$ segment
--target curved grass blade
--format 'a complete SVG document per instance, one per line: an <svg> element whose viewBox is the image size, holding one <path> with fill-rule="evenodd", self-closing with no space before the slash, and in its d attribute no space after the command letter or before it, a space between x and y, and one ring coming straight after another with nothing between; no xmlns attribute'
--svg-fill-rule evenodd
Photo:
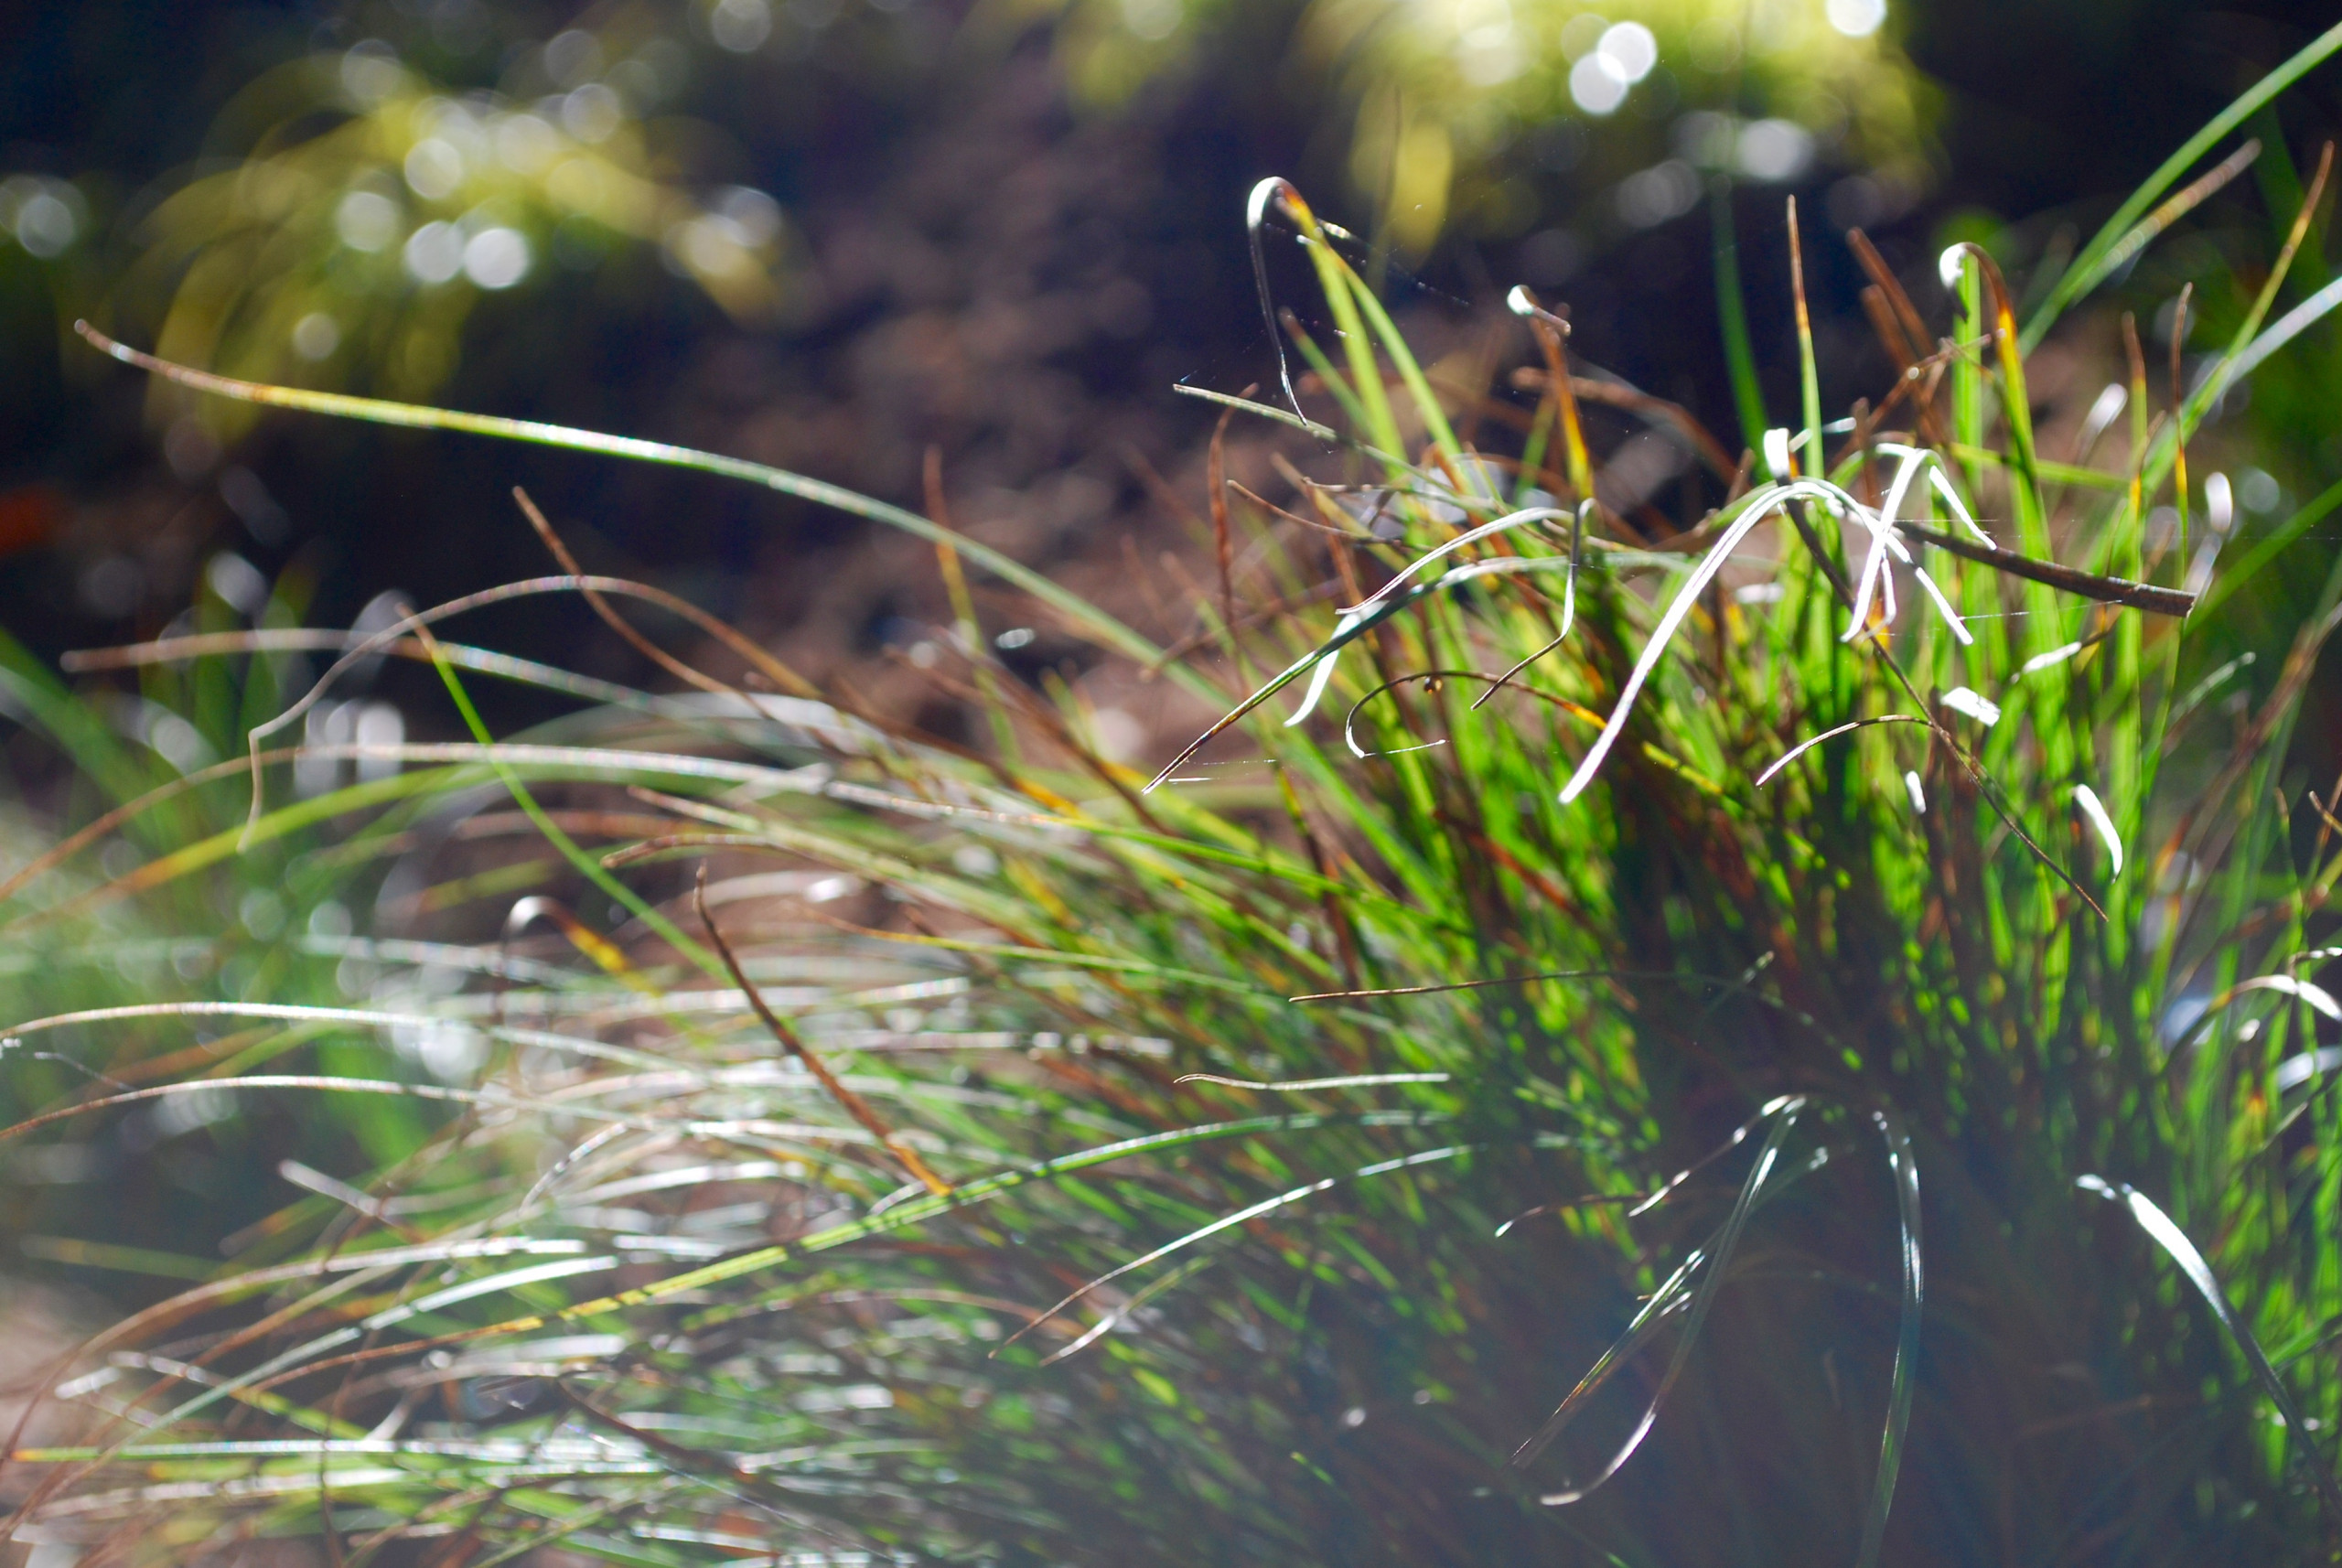
<svg viewBox="0 0 2342 1568"><path fill-rule="evenodd" d="M2283 1060L2271 1072L2272 1088L2281 1095L2301 1089L2323 1075L2342 1069L2342 1047L2328 1047L2294 1056Z"/></svg>
<svg viewBox="0 0 2342 1568"><path fill-rule="evenodd" d="M2254 1376L2284 1423L2290 1448L2308 1473L2331 1523L2342 1531L2342 1487L2317 1448L2309 1427L2253 1335L2226 1296L2216 1273L2196 1246L2158 1205L2127 1183L2110 1182L2092 1175L2078 1178L2077 1187L2123 1207L2136 1224L2171 1257L2241 1350Z"/></svg>
<svg viewBox="0 0 2342 1568"><path fill-rule="evenodd" d="M1497 1227L1492 1235L1500 1240L1522 1221L1534 1217L1596 1205L1625 1205L1624 1217L1632 1220L1662 1206L1695 1176L1744 1144L1749 1133L1767 1120L1762 1113L1741 1126L1709 1153L1676 1173L1648 1194L1588 1194L1574 1198L1540 1204L1509 1218Z"/></svg>
<svg viewBox="0 0 2342 1568"><path fill-rule="evenodd" d="M1575 517L1573 510L1550 507L1536 507L1518 510L1466 532L1415 558L1396 574L1390 580L1358 605L1342 607L1341 614L1348 615L1364 612L1389 596L1419 571L1455 552L1493 535L1534 523Z"/></svg>
<svg viewBox="0 0 2342 1568"><path fill-rule="evenodd" d="M1444 1071L1359 1074L1307 1079L1270 1081L1245 1079L1201 1072L1179 1075L1173 1083L1204 1082L1252 1090L1284 1092L1299 1092L1339 1088L1370 1087L1407 1083L1442 1083L1451 1081L1451 1075Z"/></svg>
<svg viewBox="0 0 2342 1568"><path fill-rule="evenodd" d="M1857 1568L1875 1568L1894 1497L1908 1429L1924 1298L1921 1208L1917 1160L1907 1130L1894 1112L1877 1109L1872 1115L1885 1143L1897 1198L1901 1299L1897 1342L1878 1464L1857 1557Z"/></svg>
<svg viewBox="0 0 2342 1568"><path fill-rule="evenodd" d="M1805 739L1770 764L1755 780L1756 787L1761 788L1803 754L1830 740L1861 728L1885 724L1915 724L1932 728L1931 721L1923 717L1903 714L1889 714L1851 721Z"/></svg>
<svg viewBox="0 0 2342 1568"><path fill-rule="evenodd" d="M627 1290L545 1313L518 1316L434 1341L476 1340L531 1332L657 1302L876 1236L905 1230L948 1211L980 1203L1035 1183L1044 1183L1137 1155L1176 1149L1209 1141L1273 1132L1306 1131L1327 1126L1420 1127L1447 1119L1439 1113L1382 1111L1343 1114L1314 1113L1261 1116L1133 1136L959 1184L949 1196L913 1197L881 1214L843 1223L790 1241L775 1243ZM345 1326L296 1345L199 1397L137 1435L151 1439L173 1423L240 1390L317 1363L321 1358L361 1337L361 1329Z"/></svg>
<svg viewBox="0 0 2342 1568"><path fill-rule="evenodd" d="M2257 991L2270 991L2294 997L2332 1021L2342 1023L2342 1004L2325 988L2292 975L2272 974L2247 980L2231 987L2206 1008L2208 1015L2241 995Z"/></svg>
<svg viewBox="0 0 2342 1568"><path fill-rule="evenodd" d="M494 1091L465 1090L450 1086L322 1075L254 1075L225 1079L205 1079L152 1086L85 1101L25 1119L0 1129L0 1142L8 1141L65 1120L130 1104L187 1093L215 1093L223 1090L290 1088L428 1100L505 1109L523 1109L532 1102ZM607 1119L608 1113L564 1107L564 1112Z"/></svg>
<svg viewBox="0 0 2342 1568"><path fill-rule="evenodd" d="M1439 748L1450 743L1443 737L1405 746L1370 750L1360 745L1355 732L1356 720L1367 704L1380 695L1417 681L1425 684L1427 690L1436 690L1436 682L1445 679L1473 678L1477 672L1463 671L1417 671L1382 682L1364 693L1351 706L1343 721L1343 741L1353 757L1360 760L1406 755Z"/></svg>
<svg viewBox="0 0 2342 1568"><path fill-rule="evenodd" d="M742 480L908 532L931 543L948 545L1047 605L1125 656L1144 663L1159 652L1153 643L1061 585L989 546L941 529L926 517L837 486L763 464L670 444L551 424L239 380L167 361L118 342L83 320L74 329L103 354L182 385L237 401L410 428L443 429L684 468Z"/></svg>
<svg viewBox="0 0 2342 1568"><path fill-rule="evenodd" d="M607 780L611 778L708 779L769 789L775 793L816 793L824 790L821 775L678 754L526 744L435 743L341 746L314 748L319 756L462 765L428 772L403 773L358 784L273 810L252 828L231 828L167 854L119 878L0 927L0 934L14 934L31 925L87 912L108 902L145 891L238 854L253 843L268 841L346 812L437 789L459 787L467 778L494 779L498 763L543 778ZM167 797L159 789L134 805L150 806ZM247 770L249 761L237 764L233 771Z"/></svg>
<svg viewBox="0 0 2342 1568"><path fill-rule="evenodd" d="M1376 697L1411 682L1423 682L1429 690L1436 690L1438 682L1448 680L1478 681L1488 688L1470 707L1476 712L1488 698L1501 689L1529 660L1524 660L1503 674L1492 677L1481 671L1466 670L1443 670L1414 671L1380 682L1361 695L1344 718L1343 738L1351 755L1361 760L1434 749L1449 743L1444 738L1372 752L1361 746L1355 733L1355 722L1367 704ZM1598 726L1602 717L1574 702L1529 686L1518 688L1569 714Z"/></svg>
<svg viewBox="0 0 2342 1568"><path fill-rule="evenodd" d="M574 575L524 579L473 593L403 616L391 625L352 643L294 704L249 731L247 746L256 757L265 739L301 719L327 695L338 679L366 658L389 652L410 636L419 642L424 655L446 680L446 660L438 658L439 643L428 629L432 625L470 611L543 594L578 592L593 603L608 594L639 597L674 611L705 630L711 625L731 631L724 623L666 592L624 579ZM261 775L255 764L255 788L249 819L257 822L264 803ZM770 667L810 694L811 689L775 660ZM753 713L760 711L755 700L742 695Z"/></svg>
<svg viewBox="0 0 2342 1568"><path fill-rule="evenodd" d="M2018 344L2025 352L2031 353L2065 308L2098 285L2111 271L2105 259L2181 175L2223 138L2342 47L2342 22L2326 30L2231 102L2162 164L2122 204L2077 255L2025 328Z"/></svg>
<svg viewBox="0 0 2342 1568"><path fill-rule="evenodd" d="M2106 808L2094 789L2086 783L2076 783L2072 789L2072 801L2090 823L2100 838L2110 857L2111 875L2119 876L2124 865L2124 852L2120 833Z"/></svg>
<svg viewBox="0 0 2342 1568"><path fill-rule="evenodd" d="M491 750L491 764L509 793L542 834L574 868L664 940L678 954L715 980L725 978L725 969L703 947L603 865L599 857L589 854L549 815L510 765L494 757L494 738L449 661L435 657L434 664L465 723L478 743ZM415 628L427 648L436 650L436 641L426 627ZM259 808L259 773L255 773L254 809Z"/></svg>
<svg viewBox="0 0 2342 1568"><path fill-rule="evenodd" d="M1525 669L1549 654L1567 638L1574 624L1576 585L1582 558L1585 522L1595 503L1590 500L1581 501L1572 514L1570 558L1564 580L1563 607L1554 638L1510 665L1470 706L1477 711Z"/></svg>
<svg viewBox="0 0 2342 1568"><path fill-rule="evenodd" d="M1359 1180L1459 1156L1477 1145L1451 1145L1370 1164L1344 1176L1325 1177L1289 1189L1230 1213L1126 1262L1082 1285L1002 1341L1004 1349L1111 1282L1219 1233L1351 1180Z"/></svg>
<svg viewBox="0 0 2342 1568"><path fill-rule="evenodd" d="M1625 1335L1600 1358L1538 1431L1521 1444L1509 1461L1515 1467L1526 1467L1559 1435L1583 1409L1584 1403L1673 1304L1692 1273L1704 1267L1704 1274L1690 1301L1687 1320L1665 1371L1635 1427L1592 1479L1542 1497L1546 1506L1566 1506L1580 1500L1610 1480L1634 1454L1652 1428L1664 1402L1687 1362L1756 1202L1777 1164L1782 1144L1806 1102L1802 1096L1791 1096L1765 1108L1773 1123L1728 1217L1710 1245L1692 1253L1632 1320Z"/></svg>
<svg viewBox="0 0 2342 1568"><path fill-rule="evenodd" d="M283 652L343 652L354 644L353 634L327 628L266 628L238 632L197 634L116 647L67 651L59 661L66 673L126 669L224 655ZM521 657L465 644L441 643L448 660L460 668L543 688L601 704L657 712L665 711L661 699L645 692ZM390 656L427 663L431 656L419 641L406 641L378 650Z"/></svg>
<svg viewBox="0 0 2342 1568"><path fill-rule="evenodd" d="M1838 508L1842 492L1831 486L1810 479L1767 485L1745 499L1737 518L1725 529L1677 592L1677 596L1661 618L1621 691L1605 727L1558 795L1561 804L1572 804L1589 785L1621 733L1641 691L1665 654L1676 632L1711 581L1746 536L1769 515L1794 499L1810 498Z"/></svg>
<svg viewBox="0 0 2342 1568"><path fill-rule="evenodd" d="M1429 594L1456 586L1476 576L1488 574L1484 568L1533 569L1540 562L1506 558L1451 570L1432 583L1417 585L1400 596L1379 603L1370 611L1344 616L1326 640L1273 676L1187 745L1148 782L1142 793L1151 793L1165 783L1207 745L1315 666L1321 671L1312 684L1311 693L1288 726L1306 717L1330 677L1330 661L1345 646Z"/></svg>
<svg viewBox="0 0 2342 1568"><path fill-rule="evenodd" d="M2215 581L2197 604L2197 611L2209 615L2269 564L2281 552L2294 543L2342 503L2342 483L2337 483L2320 493L2272 532Z"/></svg>
<svg viewBox="0 0 2342 1568"><path fill-rule="evenodd" d="M1210 1266L1218 1259L1209 1255L1187 1261L1133 1293L1123 1305L1103 1315L1098 1322L1062 1348L1041 1359L1038 1364L1047 1367L1068 1359L1129 1319L1139 1308Z"/></svg>
<svg viewBox="0 0 2342 1568"><path fill-rule="evenodd" d="M1856 582L1855 599L1850 614L1848 629L1840 640L1851 642L1866 629L1871 601L1875 592L1883 588L1891 600L1885 618L1891 623L1895 618L1891 605L1892 579L1887 571L1887 560L1902 501L1930 455L1918 449L1891 448L1881 443L1878 450L1893 452L1902 457L1884 501L1875 514L1865 511L1859 515L1873 537ZM1910 564L1908 551L1896 550L1896 558Z"/></svg>
<svg viewBox="0 0 2342 1568"><path fill-rule="evenodd" d="M1971 718L1988 729L1997 724L2003 714L2000 706L1967 686L1958 686L1943 693L1939 703L1947 709Z"/></svg>
<svg viewBox="0 0 2342 1568"><path fill-rule="evenodd" d="M362 1320L360 1326L375 1332L486 1294L499 1294L530 1284L573 1277L580 1274L608 1272L620 1266L620 1259L613 1254L555 1260L449 1285L414 1300L381 1310Z"/></svg>
<svg viewBox="0 0 2342 1568"><path fill-rule="evenodd" d="M1268 274L1264 244L1265 223L1271 202L1282 197L1298 203L1299 192L1280 176L1259 180L1248 197L1246 213L1247 238L1256 290L1265 328L1276 353L1281 386L1295 416L1307 429L1311 423L1302 412L1286 358ZM1327 439L1336 433L1318 425Z"/></svg>
<svg viewBox="0 0 2342 1568"><path fill-rule="evenodd" d="M238 1017L327 1024L342 1023L372 1028L418 1027L445 1024L450 1020L428 1014L304 1004L221 1001L193 1001L176 1003L139 1004L54 1015L7 1026L0 1032L0 1052L21 1045L21 1036L83 1024L165 1017ZM488 1023L466 1023L482 1034L517 1045L539 1047L652 1070L674 1070L673 1059L587 1037Z"/></svg>

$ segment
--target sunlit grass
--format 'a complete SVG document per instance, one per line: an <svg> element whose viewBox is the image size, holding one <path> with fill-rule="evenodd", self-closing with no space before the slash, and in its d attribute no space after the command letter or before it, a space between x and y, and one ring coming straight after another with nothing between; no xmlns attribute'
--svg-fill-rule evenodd
<svg viewBox="0 0 2342 1568"><path fill-rule="evenodd" d="M2303 690L2342 604L2337 570L2291 645L2246 662L2208 615L2274 557L2219 544L2228 485L2186 453L2219 390L2315 319L2282 311L2289 245L2211 371L2166 394L2136 371L2127 442L2054 468L2033 441L2024 359L2080 284L2020 329L2008 282L1973 248L1945 257L1950 321L1882 295L1909 371L1842 430L1821 406L1810 337L1799 426L1758 433L1728 494L1688 533L1601 504L1556 318L1524 294L1543 376L1520 453L1490 456L1296 191L1273 181L1254 202L1259 234L1306 247L1331 332L1294 325L1296 407L1229 400L1325 437L1276 506L1234 498L1219 524L1230 575L1183 655L933 519L758 465L625 438L221 380L93 342L199 392L725 474L932 542L956 607L926 666L983 746L920 735L718 635L736 674L666 660L695 691L644 694L443 639L522 594L587 592L613 620L649 589L564 571L345 639L224 628L103 656L195 737L184 772L12 650L3 678L18 711L81 771L84 834L11 884L18 1148L94 1147L101 1126L233 1149L299 1118L285 1208L239 1230L230 1260L125 1246L81 1257L192 1283L104 1333L50 1391L81 1440L18 1455L19 1534L167 1562L261 1535L330 1533L343 1560L498 1562L553 1542L610 1561L1114 1562L2321 1561L2342 1521L2331 1456L2342 1258L2326 901L2342 869L2341 825L2283 769ZM1222 719L1152 777L1095 752L1077 694L1026 683L995 655L963 573ZM468 741L294 744L299 650L431 662ZM482 675L535 685L580 709L521 735L490 735L470 690ZM2189 169L2177 160L2079 256L2083 281ZM432 857L449 843L531 844L525 862ZM406 929L354 929L395 877ZM298 762L377 765L301 794ZM2298 539L2331 494L2263 537Z"/></svg>

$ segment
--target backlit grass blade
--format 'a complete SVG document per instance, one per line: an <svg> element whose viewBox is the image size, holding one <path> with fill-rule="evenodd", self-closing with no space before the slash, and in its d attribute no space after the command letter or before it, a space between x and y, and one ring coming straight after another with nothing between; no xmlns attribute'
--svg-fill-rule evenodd
<svg viewBox="0 0 2342 1568"><path fill-rule="evenodd" d="M1348 1180L1361 1180L1456 1158L1469 1152L1465 1146L1450 1146L1423 1151L1366 1165L1344 1176L1327 1176L1248 1205L1120 1265L1078 1288L1008 1337L1010 1345L1112 1281L1225 1231L1334 1188Z"/></svg>
<svg viewBox="0 0 2342 1568"><path fill-rule="evenodd" d="M1660 618L1618 695L1605 727L1560 792L1559 800L1565 805L1576 800L1591 783L1632 713L1637 698L1669 650L1669 645L1711 581L1747 535L1772 512L1799 499L1816 499L1835 506L1839 498L1833 488L1816 481L1804 479L1766 486L1741 500L1736 515L1678 590L1675 597Z"/></svg>
<svg viewBox="0 0 2342 1568"><path fill-rule="evenodd" d="M2209 615L2264 569L2280 553L2297 541L2342 504L2342 483L2337 483L2320 492L2256 543L2245 555L2218 576L2197 606L2197 612Z"/></svg>
<svg viewBox="0 0 2342 1568"><path fill-rule="evenodd" d="M1885 1144L1897 1201L1899 1283L1901 1295L1897 1342L1877 1467L1857 1555L1857 1568L1874 1568L1878 1561L1900 1471L1908 1428L1925 1298L1922 1221L1918 1164L1909 1133L1897 1115L1881 1109L1872 1116Z"/></svg>
<svg viewBox="0 0 2342 1568"><path fill-rule="evenodd" d="M2076 256L2025 328L2019 343L2027 354L2036 348L2063 310L2095 286L2111 270L2105 259L2173 184L2224 137L2241 125L2289 87L2342 48L2342 22L2326 30L2230 103L2170 156L2122 205Z"/></svg>
<svg viewBox="0 0 2342 1568"><path fill-rule="evenodd" d="M1647 1305L1620 1344L1632 1340L1672 1304L1676 1291L1695 1263L1702 1271L1700 1283L1692 1294L1675 1349L1638 1423L1607 1460L1588 1478L1542 1497L1547 1507L1576 1503L1616 1476L1647 1436L1694 1346L1749 1217L1777 1163L1781 1146L1805 1101L1793 1096L1769 1108L1771 1125L1731 1211L1709 1246L1693 1255ZM1620 1347L1614 1347L1537 1432L1516 1450L1509 1462L1517 1467L1528 1465L1558 1436L1617 1359Z"/></svg>
<svg viewBox="0 0 2342 1568"><path fill-rule="evenodd" d="M690 469L742 480L909 532L931 544L946 544L1037 599L1125 657L1143 662L1155 659L1160 650L1075 594L989 546L947 532L919 514L829 483L754 462L668 444L545 424L247 381L175 364L123 345L82 321L75 328L102 352L182 386L242 402L410 428L442 429Z"/></svg>
<svg viewBox="0 0 2342 1568"><path fill-rule="evenodd" d="M2216 1273L2190 1240L2158 1205L2127 1183L2112 1183L2087 1175L2076 1184L2083 1189L2122 1207L2139 1227L2170 1257L2216 1316L2243 1355L2254 1377L2284 1423L2288 1446L2299 1460L2318 1494L2331 1526L2342 1532L2342 1488L2282 1379L2275 1372L2254 1336L2229 1300Z"/></svg>
<svg viewBox="0 0 2342 1568"><path fill-rule="evenodd" d="M1713 263L1722 340L1736 412L1747 450L1761 450L1765 432L1769 426L1757 374L1742 287L1729 181L1719 177L1712 184L1710 204L1713 236Z"/></svg>
<svg viewBox="0 0 2342 1568"><path fill-rule="evenodd" d="M518 774L497 753L493 738L450 662L435 657L433 661L467 726L488 754L501 781L541 833L583 875L657 933L673 950L716 981L727 978L726 967L702 945L686 935L669 919L604 867L599 858L586 854L542 807ZM426 627L419 630L428 648L435 643Z"/></svg>

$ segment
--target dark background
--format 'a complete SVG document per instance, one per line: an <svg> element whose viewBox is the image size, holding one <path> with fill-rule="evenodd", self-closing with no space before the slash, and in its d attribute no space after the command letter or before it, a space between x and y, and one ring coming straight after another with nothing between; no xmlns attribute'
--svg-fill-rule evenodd
<svg viewBox="0 0 2342 1568"><path fill-rule="evenodd" d="M686 109L729 133L746 179L775 194L807 242L816 301L787 328L744 332L648 259L587 283L560 278L488 301L473 318L448 403L739 451L916 505L919 455L933 444L972 521L1034 561L1079 558L1109 534L1160 528L1136 461L1184 478L1210 419L1169 388L1181 378L1233 390L1272 373L1242 248L1242 195L1267 172L1338 192L1338 141L1320 130L1328 109L1283 63L1296 6L1280 0L1243 5L1198 61L1110 115L1076 113L1058 89L1043 28L1004 56L959 48L953 0L919 0L802 59L734 60L703 48ZM0 564L0 624L42 653L154 632L187 603L199 561L219 547L317 579L311 623L343 624L386 586L433 600L544 567L505 496L524 482L575 530L590 565L641 573L746 623L815 669L879 650L924 611L851 523L714 482L471 442L277 419L231 456L258 474L291 524L274 541L242 526L209 476L174 477L140 414L141 382L72 343L27 256L0 246L0 489L14 509ZM2128 0L1900 0L1891 23L1944 95L1932 191L1878 234L1891 262L1921 277L1947 225L2090 223L2236 91L2334 18L2328 5ZM96 0L16 9L0 28L0 168L68 174L134 211L140 193L207 156L206 135L229 95L270 64L353 38L348 6ZM1737 428L1720 370L1705 210L1607 243L1558 291L1574 312L1577 354L1692 406L1719 432ZM1880 379L1843 246L1821 244L1810 264L1826 373L1847 397ZM1451 240L1399 294L1423 315L1459 318L1532 267L1520 255ZM131 616L101 618L76 586L96 551L170 529L181 534ZM1787 295L1778 188L1740 194L1745 287L1752 301ZM2299 162L2342 113L2342 73L2325 70L2288 95L2283 127ZM500 622L500 641L523 653L575 641L584 608L543 600ZM1120 278L1136 285L1145 308L1117 323L1052 319L1049 301ZM1786 311L1755 313L1769 399L1786 410L1795 383ZM502 4L481 13L514 37L549 37L576 7ZM1548 180L1557 210L1590 199L1598 172ZM1843 169L1819 168L1802 192L1815 212ZM604 638L603 674L643 672Z"/></svg>

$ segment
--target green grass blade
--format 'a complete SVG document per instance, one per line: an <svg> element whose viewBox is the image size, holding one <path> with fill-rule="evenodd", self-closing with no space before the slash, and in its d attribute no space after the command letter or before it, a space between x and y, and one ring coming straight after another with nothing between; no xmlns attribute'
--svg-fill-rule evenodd
<svg viewBox="0 0 2342 1568"><path fill-rule="evenodd" d="M409 428L446 430L683 468L741 480L901 530L934 544L947 544L1057 611L1119 653L1143 663L1155 660L1162 650L1083 598L991 547L944 531L924 516L832 484L765 465L678 446L546 424L242 381L166 361L121 344L83 322L76 328L97 349L121 361L196 390L242 402Z"/></svg>
<svg viewBox="0 0 2342 1568"><path fill-rule="evenodd" d="M2175 182L2224 137L2253 117L2266 104L2342 48L2342 23L2337 23L2317 37L2230 103L2171 156L2123 203L2078 254L2024 328L2020 345L2027 354L2036 348L2064 309L2097 285L2109 271L2105 261L2125 235Z"/></svg>
<svg viewBox="0 0 2342 1568"><path fill-rule="evenodd" d="M581 875L646 924L683 958L721 983L730 979L721 961L602 865L598 857L587 854L544 811L514 769L498 755L495 741L450 662L438 656L435 646L433 661L469 731L488 752L498 777L540 832Z"/></svg>
<svg viewBox="0 0 2342 1568"><path fill-rule="evenodd" d="M1719 178L1711 188L1714 273L1719 321L1727 371L1746 450L1761 452L1768 425L1748 324L1738 261L1738 250L1729 182Z"/></svg>
<svg viewBox="0 0 2342 1568"><path fill-rule="evenodd" d="M2194 614L2209 616L2249 583L2277 556L2342 504L2342 483L2337 483L2319 494L2268 534L2210 586L2197 605Z"/></svg>
<svg viewBox="0 0 2342 1568"><path fill-rule="evenodd" d="M1918 1165L1910 1136L1898 1115L1881 1110L1873 1115L1886 1145L1898 1206L1901 1304L1897 1342L1877 1467L1857 1555L1857 1568L1876 1568L1903 1457L1915 1385L1924 1295L1922 1220Z"/></svg>
<svg viewBox="0 0 2342 1568"><path fill-rule="evenodd" d="M2145 1234L2165 1251L2212 1311L2244 1356L2254 1377L2283 1421L2288 1444L2298 1457L2335 1528L2342 1531L2342 1486L2318 1449L2311 1427L2305 1423L2290 1392L2228 1297L2210 1265L2183 1230L2154 1201L2126 1183L2110 1183L2094 1176L2083 1176L2077 1183L2082 1189L2121 1205Z"/></svg>

